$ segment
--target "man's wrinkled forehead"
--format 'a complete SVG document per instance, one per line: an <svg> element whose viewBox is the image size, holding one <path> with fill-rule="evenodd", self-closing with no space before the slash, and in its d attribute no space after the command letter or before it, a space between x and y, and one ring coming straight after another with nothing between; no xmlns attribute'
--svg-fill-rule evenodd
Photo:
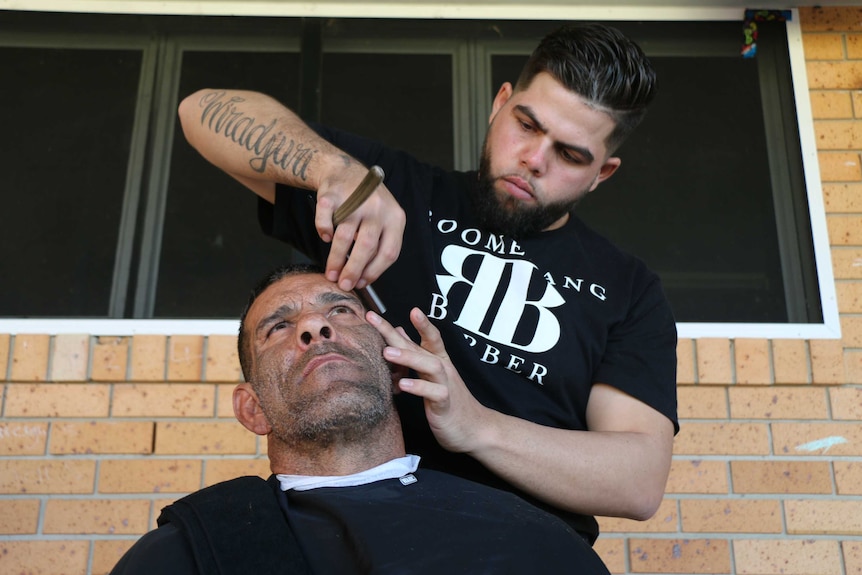
<svg viewBox="0 0 862 575"><path fill-rule="evenodd" d="M359 299L353 292L344 292L333 282L326 279L322 274L312 273L287 275L266 288L258 297L253 304L248 315L251 320L246 327L251 331L256 330L259 323L272 314L277 313L283 316L299 313L306 305L319 306L340 302L351 303L362 305Z"/></svg>

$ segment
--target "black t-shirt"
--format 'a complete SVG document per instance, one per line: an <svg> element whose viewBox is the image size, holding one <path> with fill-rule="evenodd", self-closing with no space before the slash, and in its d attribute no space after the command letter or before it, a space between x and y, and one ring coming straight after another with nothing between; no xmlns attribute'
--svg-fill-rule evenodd
<svg viewBox="0 0 862 575"><path fill-rule="evenodd" d="M586 408L593 383L609 384L665 414L678 428L676 410L676 326L658 277L636 258L624 253L573 215L563 227L518 240L481 230L473 216L467 189L476 183L476 172L450 172L421 163L410 155L353 135L315 126L323 137L367 165L380 165L386 173L385 183L407 213L401 256L373 285L387 309L386 320L413 333L408 315L413 306L422 309L440 330L448 353L469 389L481 403L500 412L560 429L586 430ZM598 535L596 519L552 508L500 480L471 457L442 450L429 430L421 399L402 393L396 397L409 451L422 455L423 465L510 490L558 514L593 540ZM313 224L313 193L278 185L275 206L261 200L258 215L264 232L289 243L319 263L324 263L330 246L319 239Z"/></svg>

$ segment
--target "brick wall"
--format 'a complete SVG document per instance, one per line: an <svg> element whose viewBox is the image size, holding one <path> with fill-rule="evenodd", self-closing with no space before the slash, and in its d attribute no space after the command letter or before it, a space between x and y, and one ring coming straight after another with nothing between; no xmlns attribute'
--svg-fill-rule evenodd
<svg viewBox="0 0 862 575"><path fill-rule="evenodd" d="M862 7L800 10L843 336L843 340L700 339L679 341L679 409L682 423L665 500L654 518L646 522L601 518L603 534L596 547L614 573L825 574L862 574L862 349L862 162ZM152 528L159 509L180 495L227 478L245 474L269 474L264 445L232 419L231 390L240 377L233 336L0 335L0 376L4 379L0 428L0 573L105 573L140 534Z"/></svg>

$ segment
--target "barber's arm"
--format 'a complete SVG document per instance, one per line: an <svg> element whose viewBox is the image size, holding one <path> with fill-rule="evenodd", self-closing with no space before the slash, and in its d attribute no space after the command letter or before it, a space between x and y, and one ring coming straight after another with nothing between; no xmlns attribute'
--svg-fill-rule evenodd
<svg viewBox="0 0 862 575"><path fill-rule="evenodd" d="M332 222L333 213L352 193L368 171L367 167L322 138L293 112L274 99L264 94L246 91L205 89L191 94L181 102L178 113L186 139L207 160L233 177L265 200L275 204L276 182L317 192L315 226L320 237L332 245L326 268L327 278L338 281L341 288L347 290L373 282L396 260L400 252L406 217L392 194L381 184L372 196L335 229Z"/></svg>
<svg viewBox="0 0 862 575"><path fill-rule="evenodd" d="M510 483L552 505L583 514L615 516L644 520L655 514L662 499L671 461L674 425L667 417L643 403L608 385L594 384L587 407L588 431L575 431L552 428L500 413L482 405L471 395L446 354L439 332L419 309L413 309L410 318L422 338L421 347L410 341L402 330L396 330L376 314L370 313L369 320L382 334L388 345L384 352L387 361L416 370L420 378L399 380L400 390L424 398L427 417L433 433L445 449L469 454Z"/></svg>

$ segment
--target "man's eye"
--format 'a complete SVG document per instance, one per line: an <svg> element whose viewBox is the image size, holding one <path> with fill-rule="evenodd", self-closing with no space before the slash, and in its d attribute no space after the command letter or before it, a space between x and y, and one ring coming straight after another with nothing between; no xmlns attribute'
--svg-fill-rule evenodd
<svg viewBox="0 0 862 575"><path fill-rule="evenodd" d="M527 122L521 120L520 124L523 130L528 131L533 131L535 127L531 124Z"/></svg>
<svg viewBox="0 0 862 575"><path fill-rule="evenodd" d="M353 313L353 309L348 306L335 306L330 310L330 315L335 315L347 313Z"/></svg>
<svg viewBox="0 0 862 575"><path fill-rule="evenodd" d="M267 334L270 335L278 331L287 327L289 324L285 321L280 321L272 326Z"/></svg>

